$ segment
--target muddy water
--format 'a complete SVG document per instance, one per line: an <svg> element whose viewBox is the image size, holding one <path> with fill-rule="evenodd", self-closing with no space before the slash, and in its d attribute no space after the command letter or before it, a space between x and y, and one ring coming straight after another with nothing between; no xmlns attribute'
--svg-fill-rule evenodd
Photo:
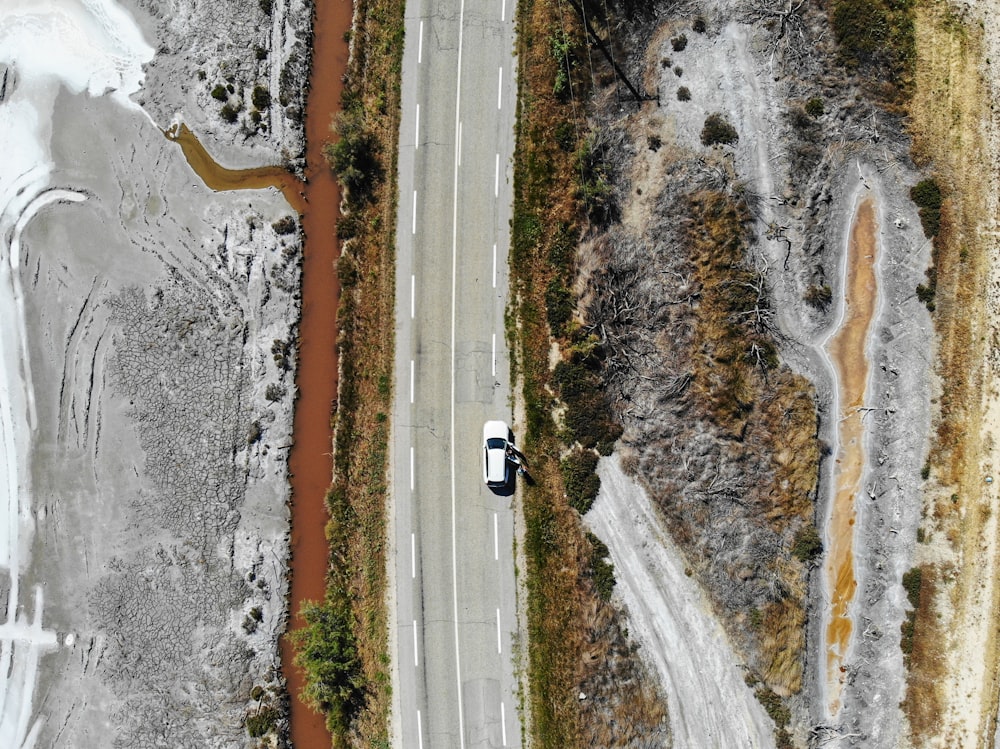
<svg viewBox="0 0 1000 749"><path fill-rule="evenodd" d="M299 610L303 600L323 600L328 554L324 530L327 519L324 498L332 479L332 439L331 418L337 394L337 311L340 289L334 265L340 251L335 232L341 192L322 154L323 144L330 139L332 118L339 109L343 75L346 71L348 52L345 34L352 26L351 0L316 0L313 43L313 61L306 111L306 183L278 166L234 171L218 165L190 131L183 125L165 135L179 143L189 163L210 188L220 190L278 187L293 208L301 214L305 237L302 279L302 312L299 327L299 353L296 383L299 392L293 423L294 444L289 455L292 495L290 590L291 631L302 626ZM282 665L291 698L291 744L297 749L317 749L332 745L322 717L297 700L304 679L293 663L293 650L285 640L281 644Z"/></svg>
<svg viewBox="0 0 1000 749"><path fill-rule="evenodd" d="M850 233L845 284L845 311L840 327L826 345L838 379L839 406L836 460L834 470L834 498L827 531L828 551L825 564L826 581L831 598L826 637L828 702L831 715L836 715L840 707L840 697L843 680L843 661L853 628L849 610L857 585L854 570L853 545L856 514L855 500L860 491L864 465L864 401L870 366L865 352L877 297L875 262L877 248L874 200L868 198L858 206Z"/></svg>
<svg viewBox="0 0 1000 749"><path fill-rule="evenodd" d="M219 191L243 189L259 189L273 187L279 189L292 207L300 214L304 213L306 207L303 182L283 167L269 166L246 169L230 169L219 165L185 124L181 124L164 131L165 137L179 144L188 163L210 189Z"/></svg>

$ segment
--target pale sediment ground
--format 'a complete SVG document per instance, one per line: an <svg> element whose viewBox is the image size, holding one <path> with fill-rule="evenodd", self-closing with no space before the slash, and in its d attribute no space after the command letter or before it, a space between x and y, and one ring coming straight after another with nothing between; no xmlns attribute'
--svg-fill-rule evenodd
<svg viewBox="0 0 1000 749"><path fill-rule="evenodd" d="M608 546L615 567L616 595L625 608L630 636L638 643L643 660L653 669L666 696L674 748L681 749L727 749L735 746L747 749L774 747L773 725L745 681L745 670L713 612L712 607L696 581L686 574L682 555L667 535L643 487L623 473L618 456L600 460L601 490L585 521Z"/></svg>
<svg viewBox="0 0 1000 749"><path fill-rule="evenodd" d="M142 14L143 36L110 0L73 3L22 3L0 9L28 15L51 35L2 46L17 27L7 15L0 23L0 49L4 50L0 121L24 128L24 142L10 143L12 127L0 128L6 153L24 155L24 166L7 159L0 169L4 243L3 346L11 417L5 420L5 465L18 465L17 500L4 499L16 522L4 523L9 553L3 593L21 589L18 622L9 606L0 639L14 654L6 704L0 717L0 745L7 747L231 747L251 745L244 716L281 699L277 635L283 628L287 521L285 461L291 426L291 375L271 344L290 344L297 306L298 238L277 233L271 223L294 213L276 191L216 194L205 188L158 129L180 99L199 103L211 81L179 76L185 52L211 41L199 64L218 75L220 49L235 58L248 54L245 41L197 27L198 13L256 35L245 14L259 3L190 4L163 22ZM125 97L140 82L144 40L159 49L158 107L151 118ZM288 139L259 148L261 154L298 149L294 126ZM36 47L49 68L32 75ZM80 60L51 54L57 47L81 54ZM240 127L216 123L214 130L240 134ZM250 697L253 686L265 688L260 699ZM288 56L284 48L275 55L275 66ZM90 54L101 64L85 69Z"/></svg>

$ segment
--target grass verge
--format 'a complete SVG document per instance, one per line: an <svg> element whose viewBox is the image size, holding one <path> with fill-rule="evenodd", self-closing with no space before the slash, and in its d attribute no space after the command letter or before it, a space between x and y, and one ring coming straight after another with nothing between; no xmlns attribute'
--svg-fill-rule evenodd
<svg viewBox="0 0 1000 749"><path fill-rule="evenodd" d="M582 510L596 491L593 468L598 450L606 451L617 435L594 369L599 367L591 342L572 321L571 286L576 239L587 216L604 215L607 195L587 140L579 100L586 87L576 65L584 36L573 15L543 1L521 0L518 15L519 95L515 173L515 198L510 259L511 285L508 336L523 388L526 418L525 447L537 482L524 488L528 650L527 672L531 744L548 747L620 746L664 732L665 707L640 674L615 609L607 602L614 578L604 545L586 533L566 491L572 487L572 503ZM557 334L563 366L556 377L548 366L552 331ZM559 423L553 418L556 390L563 395L564 416ZM576 418L587 409L588 419Z"/></svg>
<svg viewBox="0 0 1000 749"><path fill-rule="evenodd" d="M390 684L386 595L386 513L389 424L392 402L393 324L395 269L396 161L399 120L404 4L401 0L356 0L352 35L354 40L343 94L342 111L335 125L337 139L325 152L345 191L345 212L337 227L344 244L338 268L342 291L339 312L339 391L334 427L334 481L325 498L330 518L326 532L331 554L325 601L303 608L308 625L298 633L296 660L306 674L305 696L325 717L336 747L389 747Z"/></svg>

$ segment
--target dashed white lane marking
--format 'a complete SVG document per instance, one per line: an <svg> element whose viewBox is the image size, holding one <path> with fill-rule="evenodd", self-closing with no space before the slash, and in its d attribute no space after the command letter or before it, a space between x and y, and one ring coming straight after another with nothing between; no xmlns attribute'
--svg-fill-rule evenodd
<svg viewBox="0 0 1000 749"><path fill-rule="evenodd" d="M494 513L494 554L495 560L498 560L498 550L499 546L498 537L498 517L497 513Z"/></svg>
<svg viewBox="0 0 1000 749"><path fill-rule="evenodd" d="M455 674L458 698L459 749L465 749L464 714L461 696L463 681L462 677L459 623L457 568L457 507L456 462L456 337L458 226L459 167L459 145L462 79L462 67L464 36L464 10L465 0L460 0L458 53L457 66L455 121L456 149L453 182L453 224L452 251L450 365L450 404L449 455L451 507L451 538L453 611L455 658Z"/></svg>
<svg viewBox="0 0 1000 749"><path fill-rule="evenodd" d="M492 335L492 376L496 377L496 335L494 332Z"/></svg>
<svg viewBox="0 0 1000 749"><path fill-rule="evenodd" d="M501 627L500 610L498 607L496 610L497 637L498 654L502 654L502 646Z"/></svg>
<svg viewBox="0 0 1000 749"><path fill-rule="evenodd" d="M496 288L497 272L497 247L495 242L493 248L493 256L492 279L492 284L493 288Z"/></svg>
<svg viewBox="0 0 1000 749"><path fill-rule="evenodd" d="M500 197L500 154L497 154L497 166L495 175L493 178L493 197L496 198ZM416 211L417 201L416 192L413 195L413 210Z"/></svg>
<svg viewBox="0 0 1000 749"><path fill-rule="evenodd" d="M424 23L422 19L419 24L418 39L418 63L422 63L422 47L423 33Z"/></svg>
<svg viewBox="0 0 1000 749"><path fill-rule="evenodd" d="M413 491L415 487L415 449L412 445L410 448L410 490Z"/></svg>
<svg viewBox="0 0 1000 749"><path fill-rule="evenodd" d="M417 713L417 723L418 745L419 749L423 749L422 729L421 720L421 714L418 708Z"/></svg>
<svg viewBox="0 0 1000 749"><path fill-rule="evenodd" d="M410 403L413 404L415 399L415 364L414 360L411 360L410 365Z"/></svg>
<svg viewBox="0 0 1000 749"><path fill-rule="evenodd" d="M503 80L503 70L502 65L499 69L498 96L497 101L498 106L498 110L502 109L502 102Z"/></svg>
<svg viewBox="0 0 1000 749"><path fill-rule="evenodd" d="M415 132L414 138L415 146L415 150L419 150L419 134L420 112L420 105L416 104Z"/></svg>
<svg viewBox="0 0 1000 749"><path fill-rule="evenodd" d="M412 218L412 234L416 234L417 210L417 192L415 189L413 192L412 209L413 213Z"/></svg>
<svg viewBox="0 0 1000 749"><path fill-rule="evenodd" d="M415 579L416 571L415 548L415 532L411 532L411 578Z"/></svg>
<svg viewBox="0 0 1000 749"><path fill-rule="evenodd" d="M415 319L415 274L411 274L411 319Z"/></svg>
<svg viewBox="0 0 1000 749"><path fill-rule="evenodd" d="M501 720L502 742L502 746L506 747L507 745L506 723L505 718L505 706L502 700L500 705L501 709Z"/></svg>
<svg viewBox="0 0 1000 749"><path fill-rule="evenodd" d="M501 13L501 20L504 21L505 19L506 0L502 0Z"/></svg>
<svg viewBox="0 0 1000 749"><path fill-rule="evenodd" d="M414 666L417 667L419 666L418 646L418 639L417 624L416 620L413 620L413 634L414 656Z"/></svg>

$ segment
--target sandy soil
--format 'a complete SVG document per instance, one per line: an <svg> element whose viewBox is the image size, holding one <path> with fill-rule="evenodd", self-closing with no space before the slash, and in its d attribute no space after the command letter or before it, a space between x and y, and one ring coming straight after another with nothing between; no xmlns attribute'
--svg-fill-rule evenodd
<svg viewBox="0 0 1000 749"><path fill-rule="evenodd" d="M774 747L773 725L744 681L745 672L698 584L685 573L684 558L665 533L644 488L623 473L618 457L602 458L598 470L602 482L600 494L586 517L587 525L608 545L616 573L616 595L627 612L631 637L640 645L642 658L653 666L666 695L674 747L696 749L736 747Z"/></svg>
<svg viewBox="0 0 1000 749"><path fill-rule="evenodd" d="M220 76L226 60L245 57L250 39L267 48L248 9L259 11L257 2L189 3L161 19L151 2L131 7L156 58L148 69L143 110L125 96L143 76L122 54L77 85L80 62L46 57L64 65L32 79L31 40L7 55L0 117L38 125L28 157L44 168L32 186L41 199L27 208L4 191L4 227L18 224L17 238L4 246L12 270L6 281L24 291L17 300L26 357L4 356L7 377L30 370L31 412L16 441L23 461L20 517L22 560L6 566L4 590L44 590L30 605L12 596L0 634L5 654L14 639L15 682L3 714L16 706L19 717L12 729L0 718L0 745L22 747L249 747L244 717L271 703L280 704L277 635L283 628L287 517L286 451L291 425L291 375L271 356L272 341L290 340L297 307L298 239L277 234L270 224L293 211L275 192L212 194L189 170L178 147L160 133L183 104L186 119L228 137L234 161L298 151L302 136L277 113L274 137L249 148L234 136L240 129L201 112L213 79L198 83L195 67ZM118 5L105 1L57 6L77 13L59 33L90 33L91 46L64 45L87 54L140 33ZM18 671L25 634L10 633L17 605L19 627L38 620L59 646L33 634L43 651L36 670ZM274 67L287 57L294 22L304 34L302 2L295 22L278 0L270 38L282 42ZM45 18L46 6L28 3L25 8Z"/></svg>

